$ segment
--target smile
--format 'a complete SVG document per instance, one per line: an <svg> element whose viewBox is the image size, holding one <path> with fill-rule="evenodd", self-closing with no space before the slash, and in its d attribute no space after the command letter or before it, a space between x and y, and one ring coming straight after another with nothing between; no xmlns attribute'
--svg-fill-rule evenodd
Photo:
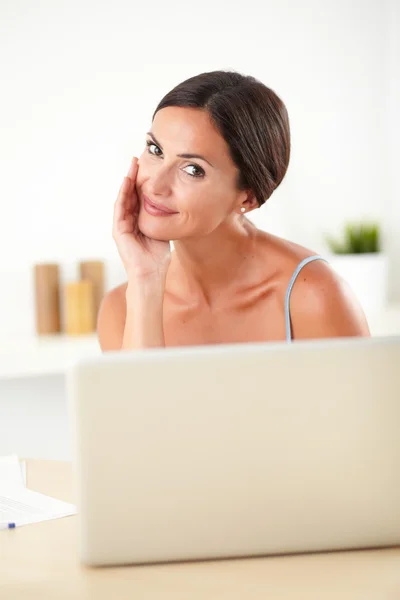
<svg viewBox="0 0 400 600"><path fill-rule="evenodd" d="M151 201L147 196L143 195L143 206L147 213L153 216L164 216L164 217L173 215L178 213L162 205L157 204Z"/></svg>

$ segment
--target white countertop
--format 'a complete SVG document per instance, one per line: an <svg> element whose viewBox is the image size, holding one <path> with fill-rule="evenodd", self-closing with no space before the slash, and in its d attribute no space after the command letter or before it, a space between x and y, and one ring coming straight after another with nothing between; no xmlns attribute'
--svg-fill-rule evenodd
<svg viewBox="0 0 400 600"><path fill-rule="evenodd" d="M45 376L53 374L64 374L68 366L79 358L99 356L101 352L96 333L80 336L55 335L43 336L20 336L1 338L0 349L0 379L9 379L36 376ZM392 306L381 312L367 315L372 336L400 335L400 306Z"/></svg>
<svg viewBox="0 0 400 600"><path fill-rule="evenodd" d="M100 355L101 351L96 334L77 336L60 335L36 336L21 336L9 337L1 340L0 351L0 379L59 374L65 373L68 366L79 358Z"/></svg>

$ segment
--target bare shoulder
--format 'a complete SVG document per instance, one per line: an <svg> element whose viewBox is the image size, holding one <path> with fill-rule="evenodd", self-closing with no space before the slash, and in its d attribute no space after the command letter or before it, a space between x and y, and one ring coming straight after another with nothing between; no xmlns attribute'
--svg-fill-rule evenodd
<svg viewBox="0 0 400 600"><path fill-rule="evenodd" d="M309 338L320 338L358 336L369 336L370 332L364 312L358 300L348 284L324 261L318 260L310 263L304 267L293 287L290 305L294 339Z"/></svg>
<svg viewBox="0 0 400 600"><path fill-rule="evenodd" d="M370 336L369 328L362 307L350 287L333 269L326 260L312 260L303 266L294 282L290 298L290 309L293 339L310 339L355 336ZM300 263L304 260L318 253L291 242L270 235L269 242L269 247L277 263L281 265L279 272L279 286L280 294L283 302L290 281Z"/></svg>
<svg viewBox="0 0 400 600"><path fill-rule="evenodd" d="M126 316L126 294L127 282L109 291L104 297L99 310L97 322L97 332L100 345L103 351L112 350L119 350L122 345Z"/></svg>

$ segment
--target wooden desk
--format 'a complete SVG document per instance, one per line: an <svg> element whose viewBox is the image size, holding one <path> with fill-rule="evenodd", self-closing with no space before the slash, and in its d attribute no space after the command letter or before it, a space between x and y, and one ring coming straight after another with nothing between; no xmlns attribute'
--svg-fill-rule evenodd
<svg viewBox="0 0 400 600"><path fill-rule="evenodd" d="M75 545L75 516L27 526L14 530L0 532L0 600L34 599L39 600L123 599L224 600L340 600L400 600L400 548L283 556L162 565L94 569L84 568L77 563ZM27 461L27 487L73 503L71 464L49 461Z"/></svg>

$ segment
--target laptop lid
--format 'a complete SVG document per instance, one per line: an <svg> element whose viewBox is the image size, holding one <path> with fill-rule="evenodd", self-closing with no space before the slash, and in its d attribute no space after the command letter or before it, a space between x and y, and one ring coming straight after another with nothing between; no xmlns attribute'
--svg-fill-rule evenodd
<svg viewBox="0 0 400 600"><path fill-rule="evenodd" d="M355 338L288 343L267 343L175 348L110 353L74 364L68 375L68 393L72 409L79 518L79 554L85 564L104 565L385 546L400 544L400 337L383 338Z"/></svg>

